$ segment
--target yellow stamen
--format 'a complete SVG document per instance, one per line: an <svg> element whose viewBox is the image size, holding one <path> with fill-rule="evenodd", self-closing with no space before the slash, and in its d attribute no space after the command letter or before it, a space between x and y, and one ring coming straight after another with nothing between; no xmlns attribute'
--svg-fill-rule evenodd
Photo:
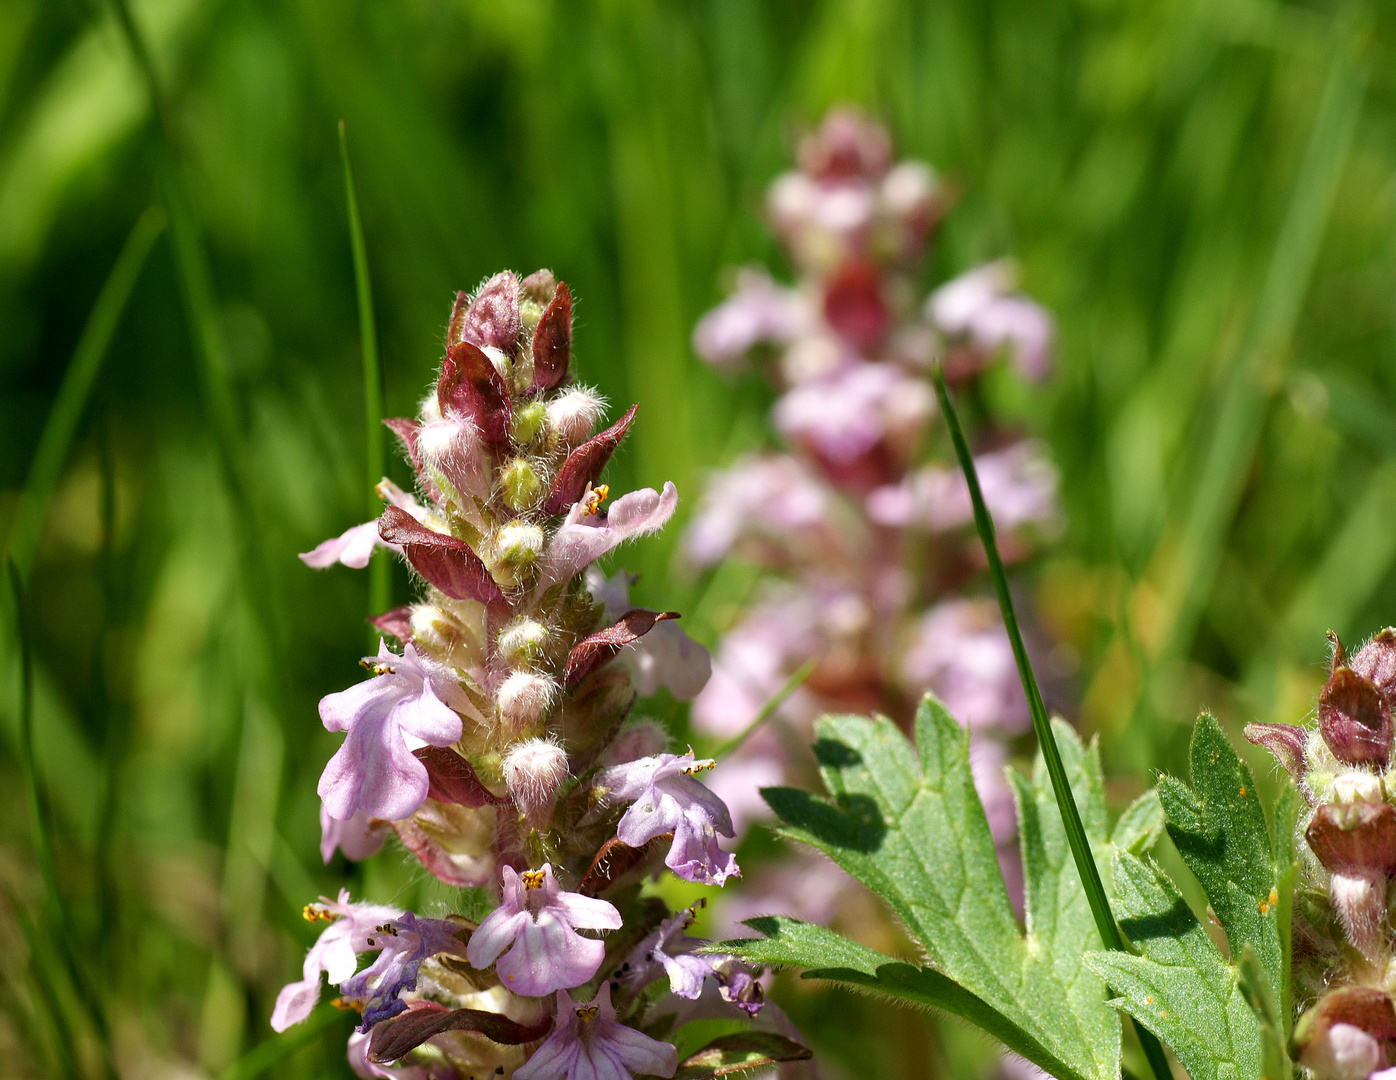
<svg viewBox="0 0 1396 1080"><path fill-rule="evenodd" d="M347 1000L341 997L337 997L331 1001L331 1005L335 1008L341 1011L347 1012L351 1011L361 1013L363 1008L362 1004Z"/></svg>
<svg viewBox="0 0 1396 1080"><path fill-rule="evenodd" d="M367 659L361 659L359 662L361 667L370 672L375 676L378 676L395 673L394 667L388 664L375 662Z"/></svg>
<svg viewBox="0 0 1396 1080"><path fill-rule="evenodd" d="M598 1006L594 1005L585 1005L576 1009L576 1016L584 1023L594 1020L598 1012Z"/></svg>
<svg viewBox="0 0 1396 1080"><path fill-rule="evenodd" d="M594 516L598 513L602 503L609 497L609 486L601 483L585 494L583 501L583 509L585 514Z"/></svg>
<svg viewBox="0 0 1396 1080"><path fill-rule="evenodd" d="M526 891L530 892L542 887L545 879L545 875L543 871L527 871L520 875Z"/></svg>

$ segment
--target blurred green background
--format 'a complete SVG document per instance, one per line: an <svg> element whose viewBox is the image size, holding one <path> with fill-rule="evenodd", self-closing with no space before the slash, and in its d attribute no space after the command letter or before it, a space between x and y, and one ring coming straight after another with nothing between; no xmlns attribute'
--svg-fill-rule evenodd
<svg viewBox="0 0 1396 1080"><path fill-rule="evenodd" d="M301 904L338 886L429 906L439 895L391 851L362 867L319 863L315 781L336 740L317 724L316 699L355 680L369 586L364 574L307 571L293 556L366 516L363 380L336 120L347 121L374 284L389 415L408 413L429 382L452 294L502 267L551 267L578 296L574 372L640 417L609 478L618 490L674 479L691 509L704 470L770 438L758 381L723 382L687 346L692 324L723 294L724 268L754 260L781 265L760 218L764 186L787 162L792 136L836 102L857 102L890 123L902 153L933 162L960 194L924 271L927 287L981 259L1015 255L1025 287L1059 319L1059 367L1045 388L992 381L994 406L1048 441L1062 471L1068 533L1018 580L1075 686L1074 720L1101 736L1120 799L1162 768L1179 769L1192 717L1205 704L1227 723L1302 717L1322 679L1327 627L1355 640L1393 620L1396 596L1396 14L1388 4L1213 0L691 0L132 0L163 97L164 132L112 6L80 0L2 0L0 36L0 524L28 590L23 620L33 655L33 742L46 843L36 841L23 773L21 646L6 589L0 730L0 1076L342 1076L346 1020L271 1040L266 1016L314 932L300 921ZM983 1057L935 1041L919 1017L792 987L790 1003L834 1076L971 1075ZM644 602L687 611L689 632L712 644L742 575L690 578L672 569L677 527L626 552ZM41 434L55 412L74 424L72 441L51 437L52 499L30 484ZM72 364L101 361L89 397L56 397Z"/></svg>

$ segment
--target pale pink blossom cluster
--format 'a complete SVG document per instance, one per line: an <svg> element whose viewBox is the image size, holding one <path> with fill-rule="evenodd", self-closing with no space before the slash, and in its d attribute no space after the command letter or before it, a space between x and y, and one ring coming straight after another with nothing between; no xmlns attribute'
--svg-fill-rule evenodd
<svg viewBox="0 0 1396 1080"><path fill-rule="evenodd" d="M694 728L720 740L740 735L804 662L817 662L807 681L708 780L730 809L738 832L766 813L760 787L810 780L802 753L812 719L825 711L879 711L906 721L923 692L934 691L972 735L972 765L1011 893L1021 895L1014 804L1003 772L1007 741L1027 730L1030 721L1006 634L985 584L967 487L942 434L929 371L939 364L951 383L964 390L991 364L1005 358L1028 380L1048 372L1054 324L1045 310L1015 290L1011 263L996 262L970 270L922 298L913 274L948 201L935 171L920 162L894 162L887 132L852 109L834 111L800 145L797 166L770 186L767 214L797 273L788 286L757 267L738 272L733 294L699 321L692 339L698 355L726 373L756 364L779 390L770 418L786 449L749 455L712 475L683 541L687 561L700 568L734 557L765 570L752 599L719 642L711 680L691 707ZM1057 474L1040 444L981 424L976 469L1006 557L1022 556L1058 528ZM811 889L787 867L768 875L778 885L764 894L758 886L724 905L729 918L779 908L823 922L836 908L826 881Z"/></svg>
<svg viewBox="0 0 1396 1080"><path fill-rule="evenodd" d="M444 1080L489 1076L527 1080L610 1080L673 1075L680 1064L670 1034L673 1016L701 1002L708 1015L785 1031L787 1023L764 1002L756 975L730 956L695 953L702 941L684 936L691 921L639 896L639 880L665 869L690 882L718 887L741 873L724 841L736 833L729 809L700 779L714 762L672 752L663 726L632 714L637 699L663 688L679 699L693 699L710 677L710 656L679 629L677 614L633 607L624 571L608 576L595 563L626 541L656 532L675 514L678 494L671 483L610 498L601 473L635 416L633 407L609 428L593 435L604 408L597 394L570 383L571 299L566 286L543 270L524 279L503 272L454 304L439 378L415 419L389 419L417 476L415 496L383 480L384 513L301 556L310 566L366 566L380 545L403 558L423 585L420 599L372 619L385 636L359 684L323 697L318 712L326 730L345 735L320 777L322 857L370 858L391 836L446 885L472 888L495 904L477 924L455 915L435 919L341 895L306 906L306 919L328 924L305 956L301 978L282 989L270 1019L278 1031L305 1020L320 999L322 974L338 987L337 1004L363 1017L347 1053L357 1076ZM626 959L647 940L644 964ZM786 1039L786 1056L808 1052Z"/></svg>

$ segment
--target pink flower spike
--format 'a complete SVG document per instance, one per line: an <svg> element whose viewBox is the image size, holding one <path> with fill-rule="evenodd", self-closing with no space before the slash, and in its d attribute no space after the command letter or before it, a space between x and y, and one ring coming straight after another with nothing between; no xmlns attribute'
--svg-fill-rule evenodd
<svg viewBox="0 0 1396 1080"><path fill-rule="evenodd" d="M331 817L322 803L320 818L322 832L321 851L323 862L328 865L337 847L351 861L361 861L374 855L382 847L389 825L386 821L372 818L362 809L358 810L347 820L341 821Z"/></svg>
<svg viewBox="0 0 1396 1080"><path fill-rule="evenodd" d="M734 856L718 847L717 834L735 836L730 814L724 802L693 777L695 773L714 767L713 760L696 760L691 750L682 757L666 753L608 768L598 778L598 784L609 789L611 799L634 802L618 823L617 837L627 846L640 847L656 837L672 831L675 837L664 863L677 875L689 882L722 885L728 877L741 876Z"/></svg>
<svg viewBox="0 0 1396 1080"><path fill-rule="evenodd" d="M461 738L462 722L451 704L463 704L459 684L448 669L418 654L410 642L400 657L381 643L377 657L364 659L374 676L350 689L323 697L318 710L326 730L348 732L348 737L326 766L317 788L329 816L346 822L358 811L392 822L410 816L427 797L429 784L426 768L411 752L420 745L449 746Z"/></svg>
<svg viewBox="0 0 1396 1080"><path fill-rule="evenodd" d="M677 1068L677 1050L672 1044L656 1040L618 1022L610 1000L610 985L604 981L591 1003L579 1003L560 991L557 996L557 1016L553 1030L524 1066L514 1070L515 1080L630 1080L633 1075L672 1077Z"/></svg>
<svg viewBox="0 0 1396 1080"><path fill-rule="evenodd" d="M503 867L503 898L500 906L488 915L470 937L466 958L479 970L493 963L506 989L525 996L540 996L583 984L594 975L606 951L602 941L577 935L576 929L613 930L623 926L618 910L606 901L560 890L548 863L541 870L518 873L510 866Z"/></svg>
<svg viewBox="0 0 1396 1080"><path fill-rule="evenodd" d="M324 899L319 903L307 905L304 913L309 921L326 920L330 923L307 953L303 967L303 980L286 985L278 995L271 1019L273 1029L280 1032L305 1019L317 1004L320 993L320 976L323 971L332 983L342 983L354 975L357 964L357 953L370 950L369 940L377 926L390 922L403 914L400 910L382 905L349 902L348 890L341 890L336 903Z"/></svg>

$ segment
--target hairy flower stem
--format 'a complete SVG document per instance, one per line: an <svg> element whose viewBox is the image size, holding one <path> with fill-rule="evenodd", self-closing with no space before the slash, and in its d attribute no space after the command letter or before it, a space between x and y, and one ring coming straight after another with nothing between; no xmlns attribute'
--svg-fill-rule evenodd
<svg viewBox="0 0 1396 1080"><path fill-rule="evenodd" d="M995 537L994 527L981 492L973 458L940 368L936 367L933 374L938 399L971 497L975 525L984 548L990 572L1027 701L1033 726L1051 782L1078 873L1103 943L1108 950L1126 951L1124 941L1113 915L1084 828L1021 635ZM1172 1073L1159 1041L1141 1026L1135 1024L1136 1034L1158 1080L1170 1080Z"/></svg>

